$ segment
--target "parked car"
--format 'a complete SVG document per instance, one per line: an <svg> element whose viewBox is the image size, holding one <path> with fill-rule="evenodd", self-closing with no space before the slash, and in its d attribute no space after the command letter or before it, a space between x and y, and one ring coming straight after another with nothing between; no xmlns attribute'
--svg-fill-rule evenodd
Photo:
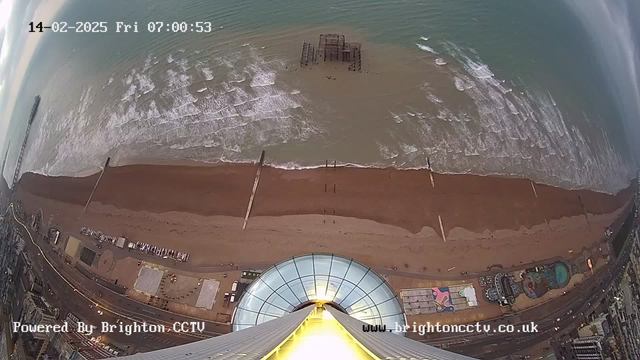
<svg viewBox="0 0 640 360"><path fill-rule="evenodd" d="M51 228L50 233L53 244L57 244L59 242L60 236L61 235L60 231L54 228Z"/></svg>

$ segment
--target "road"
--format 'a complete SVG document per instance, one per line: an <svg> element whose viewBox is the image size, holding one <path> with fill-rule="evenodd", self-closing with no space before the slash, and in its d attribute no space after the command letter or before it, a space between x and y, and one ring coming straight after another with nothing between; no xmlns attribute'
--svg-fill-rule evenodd
<svg viewBox="0 0 640 360"><path fill-rule="evenodd" d="M581 314L586 314L599 303L611 284L613 278L619 274L628 260L631 245L626 243L624 251L613 264L608 264L589 278L564 295L537 307L518 314L484 322L496 328L500 324L512 324L517 330L521 325L533 322L538 325L538 332L533 334L517 333L498 333L452 334L422 341L456 352L479 358L494 358L511 354L534 345L568 329L572 329L583 320ZM30 259L35 260L40 268L44 269L44 278L56 294L58 299L52 299L53 304L59 304L62 313L69 310L86 321L96 324L105 321L115 324L119 319L126 324L134 321L161 324L170 327L176 321L201 321L201 320L175 314L135 301L103 287L94 281L87 278L64 263L62 256L51 252L49 244L43 244L44 250L34 239L28 229L15 215L11 204L11 213L25 239L29 239L26 249L30 255ZM229 326L211 322L205 322L205 331L201 334L178 334L173 332L156 334L139 333L128 336L118 333L111 335L116 342L132 344L134 352L144 352L190 342L229 332ZM96 307L104 311L103 315L98 314Z"/></svg>
<svg viewBox="0 0 640 360"><path fill-rule="evenodd" d="M9 204L11 214L26 243L25 250L34 264L34 268L41 269L45 284L50 286L55 296L52 296L45 291L47 300L60 308L62 315L70 311L87 323L98 325L103 321L114 324L119 320L126 324L134 322L162 325L170 329L175 322L182 322L201 321L205 323L205 329L202 334L198 333L179 334L172 331L164 333L135 333L128 336L117 331L108 335L117 343L131 344L133 352L144 352L187 343L230 332L229 325L205 321L198 319L173 313L141 303L114 292L85 277L65 263L60 256L47 249L48 245L42 244L44 248L37 243L25 224L20 221L15 215L12 204ZM102 315L98 314L98 310L103 311Z"/></svg>
<svg viewBox="0 0 640 360"><path fill-rule="evenodd" d="M631 239L626 242L622 252L615 261L606 265L583 282L563 295L544 304L513 316L508 316L498 319L484 322L480 324L493 324L495 329L498 324L511 323L518 329L523 325L533 322L538 325L538 332L531 334L527 333L465 334L453 334L444 338L440 338L435 341L431 339L423 341L434 345L438 345L451 351L482 359L491 359L513 354L539 343L552 337L557 338L571 331L584 322L584 317L594 310L602 301L613 284L613 280L621 274L628 262L633 242Z"/></svg>

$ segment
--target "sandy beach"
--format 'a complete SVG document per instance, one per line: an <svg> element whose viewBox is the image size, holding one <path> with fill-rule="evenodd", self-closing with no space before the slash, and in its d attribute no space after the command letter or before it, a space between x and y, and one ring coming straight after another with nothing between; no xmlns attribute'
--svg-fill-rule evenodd
<svg viewBox="0 0 640 360"><path fill-rule="evenodd" d="M287 171L264 166L251 216L273 216L309 214L332 215L370 220L403 228L416 234L424 227L439 229L439 215L446 231L459 227L475 232L527 228L564 217L610 213L621 207L630 196L632 188L625 189L615 196L585 190L569 191L545 185L535 184L528 180L485 176L433 174L434 182L432 187L429 172L420 170L366 169L345 167ZM218 215L244 217L256 172L256 166L249 164L230 164L217 166L201 166L137 165L109 168L105 174L93 200L117 208L158 213L177 211L205 215ZM36 195L74 204L85 204L97 178L97 174L84 178L46 177L30 173L24 175L19 188Z"/></svg>
<svg viewBox="0 0 640 360"><path fill-rule="evenodd" d="M45 220L54 215L53 224L68 232L77 232L84 226L129 237L133 241L142 241L191 253L190 266L211 266L230 263L246 266L274 263L291 256L313 252L330 252L353 257L372 267L390 268L419 273L444 273L454 265L457 271L483 271L488 266L498 264L509 266L561 256L567 257L603 240L604 230L617 218L633 189L629 187L615 196L583 190L571 191L535 184L535 193L529 180L474 176L433 174L435 187L431 186L429 171L403 171L391 169L324 168L292 171L264 167L247 231L241 229L256 170L256 165L197 166L139 165L108 168L87 214L81 212L98 175L82 178L52 178L25 173L20 184L19 196L28 212L43 208ZM442 220L447 242L442 237L438 219Z"/></svg>

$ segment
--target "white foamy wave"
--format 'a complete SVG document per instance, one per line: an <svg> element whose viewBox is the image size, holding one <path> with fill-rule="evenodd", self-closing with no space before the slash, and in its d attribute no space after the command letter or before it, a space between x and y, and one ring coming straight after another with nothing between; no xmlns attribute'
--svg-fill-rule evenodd
<svg viewBox="0 0 640 360"><path fill-rule="evenodd" d="M454 84L457 90L462 91L464 91L465 90L464 83L459 77L454 77Z"/></svg>
<svg viewBox="0 0 640 360"><path fill-rule="evenodd" d="M323 168L329 166L330 168L334 166L332 162L319 164L301 164L298 162L291 161L287 162L273 162L267 159L265 162L265 164L278 169L291 170L303 170ZM384 163L378 163L367 165L365 165L347 162L336 162L335 165L338 167L361 168L377 168L384 167ZM243 163L254 163L255 159L251 160L247 160L241 162ZM221 162L227 162L226 160Z"/></svg>
<svg viewBox="0 0 640 360"><path fill-rule="evenodd" d="M33 141L23 168L51 175L72 175L99 168L106 156L112 156L114 165L137 159L177 160L186 158L211 162L254 162L261 150L280 146L307 149L331 137L326 120L318 121L315 112L324 104L310 103L300 91L287 86L277 75L284 70L284 62L260 57L260 50L235 46L232 53L221 57L202 54L200 60L188 59L195 65L185 71L177 60L146 72L142 59L136 69L113 71L122 75L123 88L105 103L102 97L107 91L97 94L95 104L91 87L69 98L78 98L77 103L61 110L44 109L33 130ZM422 96L412 96L415 101L389 109L389 114L380 113L383 129L370 142L380 150L377 158L363 165L343 163L339 165L367 167L425 168L428 157L434 169L441 172L527 176L537 181L571 188L582 187L613 192L628 184L625 161L614 148L615 142L594 122L590 131L583 130L583 121L570 122L562 108L562 98L558 97L559 107L549 91L528 86L521 80L518 84L499 79L479 55L446 42L447 61L461 64L436 69L442 78L421 87ZM272 159L270 164L280 168L313 168L325 165L303 159L283 163ZM202 79L213 80L213 72L207 66L216 71L216 81L204 83Z"/></svg>
<svg viewBox="0 0 640 360"><path fill-rule="evenodd" d="M214 76L212 70L208 68L205 67L201 69L202 74L205 79L205 80L209 81L214 79Z"/></svg>
<svg viewBox="0 0 640 360"><path fill-rule="evenodd" d="M201 93L207 90L207 87L203 87L205 88L198 89L197 92L200 93Z"/></svg>
<svg viewBox="0 0 640 360"><path fill-rule="evenodd" d="M228 75L229 80L227 81L230 83L241 83L245 81L246 79L246 75L245 77L244 72L240 72L234 69L229 72Z"/></svg>
<svg viewBox="0 0 640 360"><path fill-rule="evenodd" d="M457 90L462 91L473 89L475 87L475 83L468 77L464 75L458 74L458 75L454 77L454 86L455 86Z"/></svg>
<svg viewBox="0 0 640 360"><path fill-rule="evenodd" d="M392 151L388 146L378 142L378 145L381 156L386 160L388 160L396 158L399 154L397 151Z"/></svg>
<svg viewBox="0 0 640 360"><path fill-rule="evenodd" d="M397 114L394 113L390 111L389 112L392 116L392 117L397 124L401 123L405 120L402 117Z"/></svg>
<svg viewBox="0 0 640 360"><path fill-rule="evenodd" d="M257 87L273 85L275 84L276 76L276 72L273 70L266 70L256 65L251 65L249 68L252 73L252 80L250 86L253 87Z"/></svg>
<svg viewBox="0 0 640 360"><path fill-rule="evenodd" d="M188 62L186 58L182 58L177 61L176 62L183 72L185 72L189 69Z"/></svg>
<svg viewBox="0 0 640 360"><path fill-rule="evenodd" d="M151 79L149 75L138 73L140 74L136 74L136 80L138 81L140 92L141 90L142 94L146 94L154 90L155 89L155 85Z"/></svg>
<svg viewBox="0 0 640 360"><path fill-rule="evenodd" d="M174 62L174 58L173 58L172 54L168 54L166 58L167 62L168 63L172 63Z"/></svg>
<svg viewBox="0 0 640 360"><path fill-rule="evenodd" d="M429 39L429 37L427 37L421 36L420 39L424 41L428 41Z"/></svg>
<svg viewBox="0 0 640 360"><path fill-rule="evenodd" d="M444 59L440 58L436 58L435 60L435 64L441 66L443 66L447 64L447 63Z"/></svg>
<svg viewBox="0 0 640 360"><path fill-rule="evenodd" d="M427 93L427 98L432 102L436 104L440 104L444 102L443 100L439 98L435 95L431 93Z"/></svg>
<svg viewBox="0 0 640 360"><path fill-rule="evenodd" d="M129 101L133 100L133 96L135 93L137 88L133 83L123 95L121 100L124 101Z"/></svg>
<svg viewBox="0 0 640 360"><path fill-rule="evenodd" d="M450 68L453 86L470 98L472 107L433 102L436 91L426 84L422 89L438 110L419 117L418 121L407 121L403 123L405 133L417 135L411 139L396 139L396 141L414 145L421 154L410 157L398 156L393 165L424 167L423 158L430 156L433 167L438 171L458 173L497 174L510 176L526 174L536 181L572 188L589 188L610 192L614 192L628 185L630 169L606 137L596 138L594 134L587 136L576 126L569 126L549 91L524 88L516 93L504 87L506 81L498 79L488 65L483 63L476 53L472 59L460 48L452 43L444 43L446 50L463 68ZM434 119L439 121L437 126L432 126Z"/></svg>
<svg viewBox="0 0 640 360"><path fill-rule="evenodd" d="M404 154L409 154L414 153L418 151L418 149L416 146L407 144L401 144L400 147L402 150Z"/></svg>
<svg viewBox="0 0 640 360"><path fill-rule="evenodd" d="M76 174L83 170L96 169L101 165L86 164L87 154L93 150L90 137L81 134L91 127L90 109L94 102L92 88L88 87L81 94L77 106L64 116L53 116L50 108L43 111L43 116L38 120L39 126L33 128L30 137L33 141L30 145L30 150L25 157L23 165L23 172L29 171L49 175L60 170L55 168L61 163L70 164L80 164L84 162L83 169L78 169L70 174ZM62 143L55 143L60 139L69 140ZM70 172L64 172L67 176Z"/></svg>
<svg viewBox="0 0 640 360"><path fill-rule="evenodd" d="M202 81L198 74L203 71L203 62L184 72L177 61L162 74L154 74L152 83L147 75L135 70L122 80L129 83L113 103L94 105L91 89L85 90L76 107L59 116L46 115L37 129L32 152L27 170L52 175L69 175L97 169L107 156L111 156L114 165L142 157L161 160L183 159L187 157L197 161L223 161L234 162L253 161L261 149L280 144L303 142L326 131L312 120L302 105L308 100L289 88L282 88L269 80L285 67L284 62L276 60L265 61L253 49L247 49L242 53L231 56L221 61L233 64L233 71L252 81L236 82L231 78L204 88L211 96L197 98L189 92L195 81ZM151 99L139 96L150 89L155 81ZM250 87L255 75L262 86Z"/></svg>
<svg viewBox="0 0 640 360"><path fill-rule="evenodd" d="M129 85L133 82L133 78L135 73L135 68L132 72L132 73L126 75L122 80L123 85Z"/></svg>
<svg viewBox="0 0 640 360"><path fill-rule="evenodd" d="M264 163L275 168L287 170L303 170L323 168L327 166L326 163L321 165L303 165L299 163L294 161L284 162L279 162L275 163L267 159ZM251 161L245 161L248 162L255 162L255 160ZM333 166L333 162L332 164L329 166Z"/></svg>
<svg viewBox="0 0 640 360"><path fill-rule="evenodd" d="M152 54L149 54L147 57L143 66L142 73L146 72L149 68L150 70L152 59L153 61Z"/></svg>
<svg viewBox="0 0 640 360"><path fill-rule="evenodd" d="M437 55L439 53L432 48L426 45L420 44L416 44L417 47L424 51L426 51Z"/></svg>
<svg viewBox="0 0 640 360"><path fill-rule="evenodd" d="M557 104L550 93L547 90L547 93L551 101L554 106L557 106Z"/></svg>

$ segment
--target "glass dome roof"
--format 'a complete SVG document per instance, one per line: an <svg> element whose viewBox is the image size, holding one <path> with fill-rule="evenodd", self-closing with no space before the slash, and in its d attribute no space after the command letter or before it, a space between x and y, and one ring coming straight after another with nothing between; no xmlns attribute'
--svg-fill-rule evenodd
<svg viewBox="0 0 640 360"><path fill-rule="evenodd" d="M292 312L309 303L322 302L330 303L355 318L373 325L387 325L387 329L394 330L396 324L405 325L406 321L402 308L394 292L384 280L371 269L351 259L335 255L313 254L296 257L280 262L266 271L248 287L237 304L232 323L232 331L238 331L277 318Z"/></svg>

